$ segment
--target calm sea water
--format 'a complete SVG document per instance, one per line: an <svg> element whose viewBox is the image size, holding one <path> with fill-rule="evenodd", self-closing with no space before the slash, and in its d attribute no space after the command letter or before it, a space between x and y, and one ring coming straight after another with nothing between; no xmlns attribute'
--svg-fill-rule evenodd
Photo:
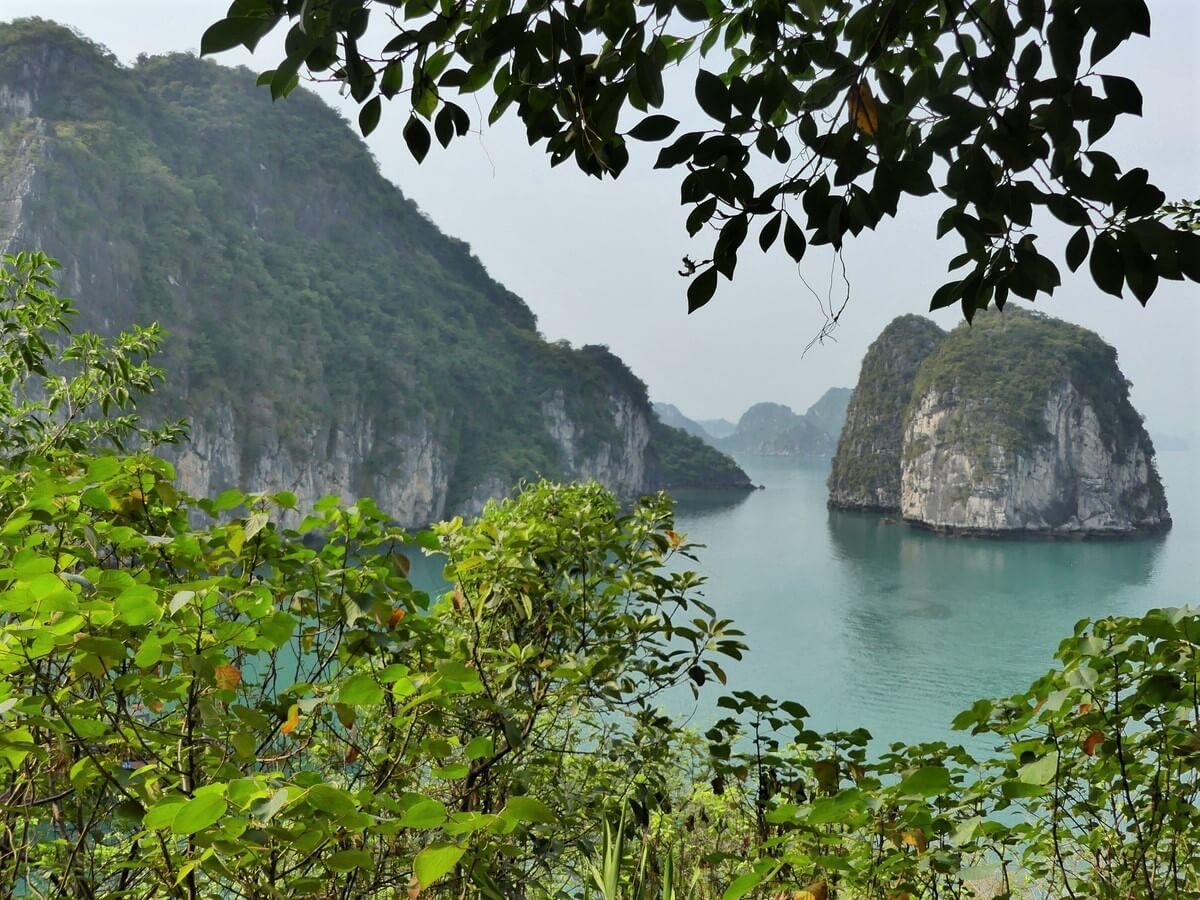
<svg viewBox="0 0 1200 900"><path fill-rule="evenodd" d="M1200 603L1196 571L1200 548L1200 477L1196 453L1165 453L1158 460L1175 526L1166 536L1127 542L1051 542L957 539L937 536L869 514L828 511L825 505L827 467L767 458L739 459L754 481L767 487L736 501L696 497L680 497L676 526L703 545L698 570L707 576L706 597L745 631L751 651L741 663L729 663L730 689L748 689L804 703L819 729L866 727L879 741L964 739L949 728L952 717L976 699L1018 692L1051 667L1053 651L1080 618ZM695 716L697 726L715 714L702 707Z"/></svg>

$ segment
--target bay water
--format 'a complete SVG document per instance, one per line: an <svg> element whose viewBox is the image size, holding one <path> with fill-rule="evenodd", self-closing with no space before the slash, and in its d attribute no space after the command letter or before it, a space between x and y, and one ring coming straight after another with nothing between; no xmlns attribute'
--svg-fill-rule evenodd
<svg viewBox="0 0 1200 900"><path fill-rule="evenodd" d="M1164 535L1128 541L1059 541L976 539L938 536L876 514L830 511L826 507L827 464L804 464L781 458L744 457L738 460L761 490L735 498L709 494L677 497L677 529L704 546L695 569L707 577L705 598L746 632L750 651L742 662L729 661L729 687L707 690L713 698L725 690L749 690L798 701L809 709L812 725L822 730L866 727L878 741L964 740L949 727L954 716L978 698L1006 696L1022 690L1052 667L1054 650L1080 618L1141 613L1151 608L1196 604L1200 550L1200 455L1189 451L1161 453L1158 461L1175 527ZM692 723L702 729L718 712L702 702Z"/></svg>

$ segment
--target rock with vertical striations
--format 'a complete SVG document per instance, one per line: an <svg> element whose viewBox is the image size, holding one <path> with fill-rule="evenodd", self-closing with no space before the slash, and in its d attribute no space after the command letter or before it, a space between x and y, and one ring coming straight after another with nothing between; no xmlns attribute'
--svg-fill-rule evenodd
<svg viewBox="0 0 1200 900"><path fill-rule="evenodd" d="M829 505L836 508L876 510L894 512L900 509L903 420L917 370L945 333L930 320L916 315L904 315L892 321L871 345L863 359L858 382L850 399L829 478Z"/></svg>
<svg viewBox="0 0 1200 900"><path fill-rule="evenodd" d="M922 365L915 379L904 426L900 510L905 520L939 532L986 536L1016 534L1061 537L1129 536L1157 532L1171 526L1165 496L1154 462L1154 447L1129 397L1129 385L1117 365L1116 351L1093 332L1059 320L1011 307L1002 312L984 312L952 331Z"/></svg>

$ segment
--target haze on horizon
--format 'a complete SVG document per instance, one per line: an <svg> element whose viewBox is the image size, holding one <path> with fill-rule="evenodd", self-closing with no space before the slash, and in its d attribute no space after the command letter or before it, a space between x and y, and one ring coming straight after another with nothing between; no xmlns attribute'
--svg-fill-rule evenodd
<svg viewBox="0 0 1200 900"><path fill-rule="evenodd" d="M653 170L654 145L631 146L631 163L619 180L599 182L566 165L552 170L541 148L529 148L521 124L510 117L443 150L437 146L420 166L411 158L400 134L406 117L394 103L367 142L385 173L447 233L467 241L492 275L530 304L547 338L609 345L649 386L652 399L674 403L692 418L736 418L755 401L786 402L801 413L830 386L853 386L863 352L887 322L901 313L925 313L930 295L944 280L953 245L935 240L937 197L905 202L898 217L848 243L843 256L851 297L832 340L803 351L825 322L823 307L846 296L839 261L810 250L799 272L781 251L765 256L748 240L732 284L723 281L713 302L694 315L686 315L685 282L675 273L684 254L703 255L709 236L690 241L683 226L688 211L678 203L678 172ZM1117 348L1124 373L1134 383L1133 400L1153 433L1200 433L1200 287L1164 281L1145 310L1131 296L1121 300L1100 293L1084 269L1072 275L1061 261L1061 247L1049 241L1046 249L1062 270L1064 286L1033 308L1092 328ZM1125 167L1145 166L1171 199L1200 198L1200 61L1200 5L1191 0L1148 0L1154 20L1151 39L1136 38L1103 63L1103 70L1134 77L1145 95L1145 117L1121 122L1101 145ZM205 27L224 15L228 0L0 0L0 21L35 15L71 26L130 63L140 54L196 50ZM254 56L240 50L216 57L223 65L244 64L258 71L275 66L284 31L279 28ZM688 123L693 72L683 69L668 86L666 112ZM331 85L316 85L317 92L351 120L356 114ZM957 306L929 315L947 330L962 319Z"/></svg>

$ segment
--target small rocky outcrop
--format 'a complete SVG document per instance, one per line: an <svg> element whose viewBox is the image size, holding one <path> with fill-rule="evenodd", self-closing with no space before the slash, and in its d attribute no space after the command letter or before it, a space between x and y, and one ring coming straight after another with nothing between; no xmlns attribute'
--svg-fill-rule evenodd
<svg viewBox="0 0 1200 900"><path fill-rule="evenodd" d="M1009 307L1005 312L983 312L939 341L912 375L907 396L891 396L897 411L898 429L877 442L884 451L863 464L863 442L849 446L861 455L839 455L834 472L851 473L867 496L884 500L873 506L900 513L907 522L942 533L984 536L1035 535L1054 537L1130 536L1160 531L1171 526L1166 499L1154 462L1154 446L1129 398L1129 385L1118 368L1115 350L1091 331L1051 318ZM831 506L864 505L839 502L831 479ZM856 391L874 392L877 386L861 381Z"/></svg>
<svg viewBox="0 0 1200 900"><path fill-rule="evenodd" d="M829 505L837 508L897 511L900 505L900 482L904 410L908 404L917 370L945 334L930 320L914 315L906 315L893 320L870 346L863 360L858 382L850 399L829 478Z"/></svg>

